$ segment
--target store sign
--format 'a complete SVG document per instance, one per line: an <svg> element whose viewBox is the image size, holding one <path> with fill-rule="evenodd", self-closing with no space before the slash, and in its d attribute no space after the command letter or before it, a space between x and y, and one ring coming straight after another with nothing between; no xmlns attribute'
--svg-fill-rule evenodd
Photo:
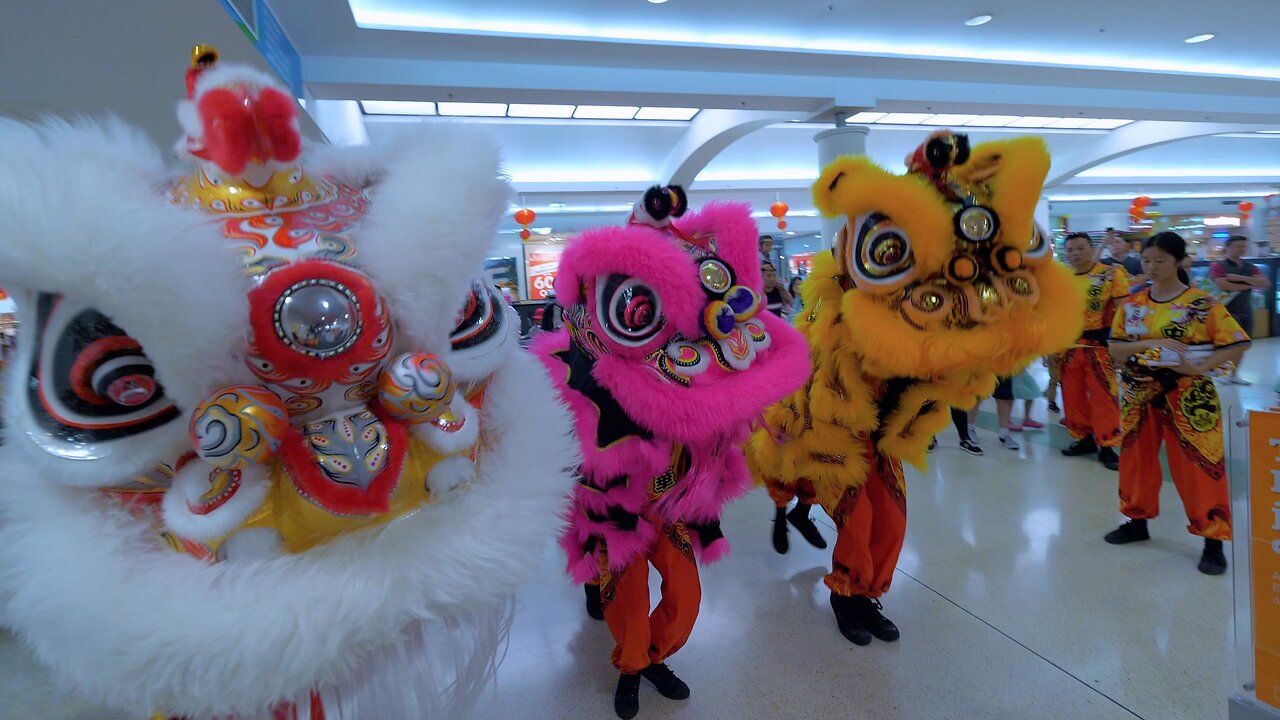
<svg viewBox="0 0 1280 720"><path fill-rule="evenodd" d="M526 257L527 269L527 277L530 299L537 300L546 300L554 291L554 284L562 251L527 251Z"/></svg>
<svg viewBox="0 0 1280 720"><path fill-rule="evenodd" d="M226 10L272 68L288 86L296 98L304 98L301 61L300 55L265 0L219 0Z"/></svg>
<svg viewBox="0 0 1280 720"><path fill-rule="evenodd" d="M1240 227L1241 221L1240 217L1226 216L1219 216L1215 217L1203 217L1203 225L1207 227Z"/></svg>
<svg viewBox="0 0 1280 720"><path fill-rule="evenodd" d="M1253 592L1252 602L1256 683L1256 697L1263 702L1280 709L1280 412L1252 411L1250 415L1250 520L1251 534L1249 551Z"/></svg>

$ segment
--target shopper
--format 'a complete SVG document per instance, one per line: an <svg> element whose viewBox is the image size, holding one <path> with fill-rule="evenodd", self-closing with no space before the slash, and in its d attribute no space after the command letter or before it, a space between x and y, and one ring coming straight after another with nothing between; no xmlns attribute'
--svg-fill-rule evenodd
<svg viewBox="0 0 1280 720"><path fill-rule="evenodd" d="M803 302L799 287L802 285L804 278L797 276L791 279L788 288L788 292L792 295L793 299L791 307L791 315L799 313L803 308Z"/></svg>
<svg viewBox="0 0 1280 720"><path fill-rule="evenodd" d="M1032 411L1034 400L1042 397L1044 393L1029 372L1025 369L1011 379L1012 396L1014 400L1022 400L1024 409L1022 422L1013 422L1011 418L1008 430L1019 433L1025 429L1044 429L1044 424L1032 418Z"/></svg>
<svg viewBox="0 0 1280 720"><path fill-rule="evenodd" d="M780 280L774 265L770 262L762 262L761 269L768 310L777 316L782 317L790 314L790 309L793 303L793 297Z"/></svg>
<svg viewBox="0 0 1280 720"><path fill-rule="evenodd" d="M1236 322L1247 332L1252 332L1252 293L1255 288L1264 289L1271 284L1257 266L1243 259L1248 247L1247 237L1235 234L1229 238L1224 249L1224 258L1210 265L1209 277L1226 295L1220 299ZM1250 385L1248 381L1238 375L1239 366L1235 365L1227 381L1239 385Z"/></svg>
<svg viewBox="0 0 1280 720"><path fill-rule="evenodd" d="M985 453L976 441L971 426L976 422L977 406L967 411L953 407L950 408L950 415L958 436L960 448L972 455L981 456ZM938 446L936 436L930 443L927 450L931 452Z"/></svg>
<svg viewBox="0 0 1280 720"><path fill-rule="evenodd" d="M1013 399L1012 378L1006 377L1000 377L992 397L994 398L997 410L997 422L999 430L999 441L1001 445L1010 450L1020 450L1020 445L1011 435L1011 422Z"/></svg>
<svg viewBox="0 0 1280 720"><path fill-rule="evenodd" d="M773 238L768 235L760 235L758 241L758 248L761 262L772 262L773 256Z"/></svg>
<svg viewBox="0 0 1280 720"><path fill-rule="evenodd" d="M1142 254L1143 269L1152 284L1129 297L1115 315L1109 347L1112 357L1122 364L1121 427L1123 434L1119 473L1120 510L1129 520L1105 536L1106 543L1123 544L1150 539L1146 520L1157 515L1162 478L1159 450L1164 443L1168 465L1189 521L1188 531L1205 538L1199 571L1213 575L1224 573L1227 565L1222 542L1231 539L1230 499L1224 461L1222 415L1217 393L1208 373L1225 363L1240 360L1251 341L1221 303L1199 289L1189 287L1189 277L1178 265L1186 255L1185 241L1174 232L1163 232L1148 240Z"/></svg>
<svg viewBox="0 0 1280 720"><path fill-rule="evenodd" d="M1058 355L1042 357L1043 363L1047 369L1049 378L1047 387L1045 393L1045 397L1047 401L1047 409L1049 413L1059 413L1060 409L1056 402L1061 379L1061 365Z"/></svg>
<svg viewBox="0 0 1280 720"><path fill-rule="evenodd" d="M1109 470L1118 470L1121 462L1116 452L1121 440L1117 382L1114 362L1106 348L1118 300L1129 296L1130 282L1124 265L1095 262L1091 238L1083 233L1074 233L1065 240L1066 259L1086 297L1083 332L1076 345L1060 354L1064 420L1073 443L1061 451L1064 456L1095 456Z"/></svg>
<svg viewBox="0 0 1280 720"><path fill-rule="evenodd" d="M1122 237L1114 228L1108 228L1104 238L1104 242L1110 252L1110 257L1100 261L1106 265L1122 265L1129 277L1130 287L1134 289L1148 281L1142 269L1140 257L1131 252L1130 242Z"/></svg>

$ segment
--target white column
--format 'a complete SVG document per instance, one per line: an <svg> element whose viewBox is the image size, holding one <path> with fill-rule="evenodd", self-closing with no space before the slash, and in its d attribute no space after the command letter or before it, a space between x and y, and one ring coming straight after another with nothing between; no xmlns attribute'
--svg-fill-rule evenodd
<svg viewBox="0 0 1280 720"><path fill-rule="evenodd" d="M866 139L870 128L863 126L842 126L822 131L813 137L818 147L819 169L824 168L838 157L845 155L864 155L866 151ZM822 218L822 241L830 246L835 234L845 221L842 217Z"/></svg>

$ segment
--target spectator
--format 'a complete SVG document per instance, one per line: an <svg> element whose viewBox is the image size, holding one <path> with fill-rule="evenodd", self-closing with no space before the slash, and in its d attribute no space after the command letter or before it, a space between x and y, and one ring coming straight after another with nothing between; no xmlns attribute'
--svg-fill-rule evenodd
<svg viewBox="0 0 1280 720"><path fill-rule="evenodd" d="M798 314L803 308L803 303L801 295L800 288L803 282L803 278L797 276L792 278L789 284L788 292L792 295L793 299L792 303L791 314Z"/></svg>
<svg viewBox="0 0 1280 720"><path fill-rule="evenodd" d="M1247 333L1253 330L1252 313L1252 293L1254 288L1267 288L1270 283L1258 267L1243 259L1248 247L1247 237L1236 235L1229 238L1225 246L1223 259L1211 264L1209 277L1224 294L1218 300L1226 306L1228 312ZM1249 381L1238 376L1238 363L1233 368L1227 381L1239 385L1249 385Z"/></svg>
<svg viewBox="0 0 1280 720"><path fill-rule="evenodd" d="M767 309L780 317L788 315L794 299L791 294L781 282L775 268L772 263L766 261L761 264L763 283L767 304Z"/></svg>

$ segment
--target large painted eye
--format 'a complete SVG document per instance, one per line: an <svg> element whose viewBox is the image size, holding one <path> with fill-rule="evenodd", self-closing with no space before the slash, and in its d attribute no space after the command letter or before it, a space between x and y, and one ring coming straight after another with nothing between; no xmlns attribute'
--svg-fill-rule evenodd
<svg viewBox="0 0 1280 720"><path fill-rule="evenodd" d="M1047 239L1046 234L1042 231L1038 225L1033 223L1031 231L1031 235L1027 245L1027 249L1023 251L1023 256L1026 261L1035 261L1044 259L1050 256L1051 250L1051 244Z"/></svg>
<svg viewBox="0 0 1280 720"><path fill-rule="evenodd" d="M639 347L651 340L660 332L664 324L660 297L653 289L638 279L621 275L611 275L597 279L597 310L599 323L612 340L626 346Z"/></svg>
<svg viewBox="0 0 1280 720"><path fill-rule="evenodd" d="M852 267L848 268L858 284L885 285L898 283L910 273L914 265L909 238L903 229L895 225L887 215L873 212L858 218L856 237L850 260Z"/></svg>

